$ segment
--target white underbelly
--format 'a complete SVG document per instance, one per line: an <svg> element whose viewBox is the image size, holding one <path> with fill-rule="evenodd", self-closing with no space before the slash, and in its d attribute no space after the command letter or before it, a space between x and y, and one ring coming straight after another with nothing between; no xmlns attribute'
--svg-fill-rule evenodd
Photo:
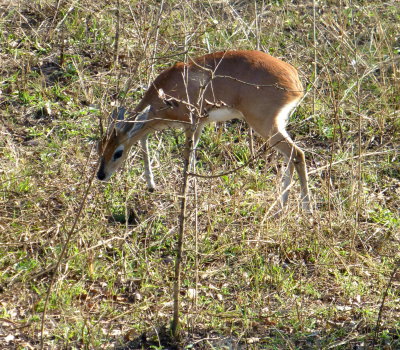
<svg viewBox="0 0 400 350"><path fill-rule="evenodd" d="M238 110L233 108L224 107L222 108L214 109L208 112L208 121L211 122L222 122L227 121L233 119L243 119L244 117L242 113Z"/></svg>
<svg viewBox="0 0 400 350"><path fill-rule="evenodd" d="M244 119L244 115L238 110L233 108L225 107L215 109L208 111L207 118L200 118L200 123L202 129L204 125L213 122L223 122L234 119ZM169 128L181 128L186 129L190 127L190 123L186 122L170 121L165 121L153 126L153 130L160 131Z"/></svg>

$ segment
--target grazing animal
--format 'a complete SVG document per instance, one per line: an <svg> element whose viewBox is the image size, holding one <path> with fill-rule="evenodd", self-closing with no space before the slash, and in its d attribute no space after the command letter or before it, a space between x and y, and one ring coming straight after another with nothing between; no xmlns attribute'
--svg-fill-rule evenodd
<svg viewBox="0 0 400 350"><path fill-rule="evenodd" d="M154 81L132 113L128 113L125 119L125 109L119 109L118 116L106 136L99 142L100 164L97 174L98 180L108 180L126 158L132 145L141 139L145 162L145 171L149 190L155 187L148 153L147 134L170 127L180 127L184 129L188 140L193 138L193 147L196 147L204 125L211 122L219 122L237 118L244 120L274 148L283 154L288 164L283 180L281 203L283 207L287 201L294 168L300 178L302 207L309 212L310 206L307 173L304 153L291 139L285 129L289 115L303 96L303 88L295 68L289 64L260 51L248 51L242 50L211 53L191 60L187 63L180 62L163 71Z"/></svg>

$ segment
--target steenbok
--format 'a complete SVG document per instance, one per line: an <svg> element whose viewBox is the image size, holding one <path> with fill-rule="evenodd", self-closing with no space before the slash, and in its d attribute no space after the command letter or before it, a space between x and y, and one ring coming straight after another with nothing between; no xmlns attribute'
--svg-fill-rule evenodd
<svg viewBox="0 0 400 350"><path fill-rule="evenodd" d="M185 63L180 62L165 70L157 77L133 112L124 117L125 109L119 109L117 115L105 137L99 142L100 164L97 176L99 180L108 180L126 158L132 145L141 140L145 162L145 172L149 190L155 187L148 154L147 134L170 127L180 127L184 129L188 140L193 140L193 149L197 144L202 130L205 124L212 122L220 122L232 119L243 119L274 148L283 154L288 164L283 180L281 203L282 207L286 204L294 169L300 178L302 205L307 212L310 208L307 172L304 153L291 139L285 129L289 115L303 96L303 88L295 68L289 64L262 52L256 51L229 51L208 54ZM189 154L184 155L189 161Z"/></svg>

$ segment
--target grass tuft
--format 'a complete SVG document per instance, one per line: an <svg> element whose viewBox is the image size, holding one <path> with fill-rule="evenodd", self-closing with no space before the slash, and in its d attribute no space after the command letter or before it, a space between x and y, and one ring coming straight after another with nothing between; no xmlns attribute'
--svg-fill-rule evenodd
<svg viewBox="0 0 400 350"><path fill-rule="evenodd" d="M400 224L399 99L399 27L400 13L397 1L226 1L80 1L21 0L0 3L0 282L0 348L34 348L39 346L41 322L46 296L55 272L54 285L49 295L43 335L44 348L128 349L207 348L291 349L368 348L396 349L400 348L399 269ZM181 131L170 130L150 138L157 192L147 193L139 149L135 149L123 170L105 184L95 182L58 270L54 270L82 202L84 191L96 165L95 143L99 136L99 119L107 127L107 116L118 99L131 108L139 101L150 81L163 69L188 55L194 56L213 51L239 48L264 50L297 66L308 94L289 122L289 132L306 152L315 212L309 217L299 210L298 183L294 185L288 210L278 220L271 217L270 209L276 198L282 174L281 158L270 151L236 172L212 179L198 178L190 187L181 294L182 336L180 345L173 343L170 336L175 238L178 222L183 139ZM197 172L204 175L223 173L247 163L252 158L247 126L237 121L206 127L197 151ZM264 141L255 137L253 148L259 150Z"/></svg>

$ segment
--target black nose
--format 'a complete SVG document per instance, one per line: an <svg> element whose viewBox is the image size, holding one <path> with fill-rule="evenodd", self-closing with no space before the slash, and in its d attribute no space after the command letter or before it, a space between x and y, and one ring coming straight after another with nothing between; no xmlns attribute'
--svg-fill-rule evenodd
<svg viewBox="0 0 400 350"><path fill-rule="evenodd" d="M107 177L106 176L104 169L104 158L101 158L99 168L97 174L97 178L102 181L103 180Z"/></svg>
<svg viewBox="0 0 400 350"><path fill-rule="evenodd" d="M104 171L99 170L97 173L97 178L102 181L103 180L107 177L106 176L104 172Z"/></svg>

